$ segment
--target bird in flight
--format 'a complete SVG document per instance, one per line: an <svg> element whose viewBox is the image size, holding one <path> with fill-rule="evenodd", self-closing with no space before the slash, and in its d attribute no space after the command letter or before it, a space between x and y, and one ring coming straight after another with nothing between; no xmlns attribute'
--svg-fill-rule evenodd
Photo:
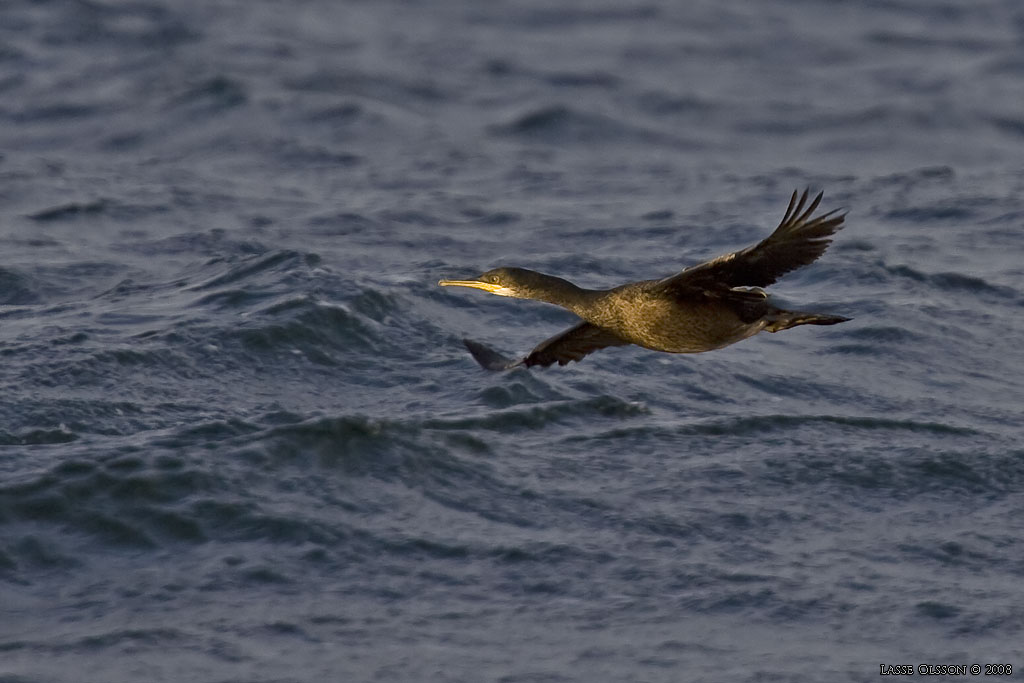
<svg viewBox="0 0 1024 683"><path fill-rule="evenodd" d="M602 348L634 344L653 350L674 353L696 353L718 349L765 331L777 332L804 324L833 325L850 319L836 315L787 310L775 306L762 288L771 285L788 272L812 263L825 252L835 232L843 226L845 214L835 210L814 216L824 193L820 193L809 203L807 190L793 193L783 219L773 233L755 245L688 268L670 277L629 283L605 290L584 289L557 277L521 268L503 267L490 270L471 280L440 280L438 285L478 288L497 295L538 300L564 307L583 319L578 324L540 343L521 360L511 360L483 344L467 339L462 340L475 359L487 370L504 370L520 366L566 365Z"/></svg>

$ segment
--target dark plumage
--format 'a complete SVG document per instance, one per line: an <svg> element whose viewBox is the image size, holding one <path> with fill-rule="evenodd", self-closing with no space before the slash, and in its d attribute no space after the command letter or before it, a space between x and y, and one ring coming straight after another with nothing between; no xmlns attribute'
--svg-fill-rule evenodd
<svg viewBox="0 0 1024 683"><path fill-rule="evenodd" d="M653 350L677 353L695 353L721 348L765 330L775 332L803 324L832 325L849 319L841 316L785 310L775 307L761 288L774 283L782 275L817 260L830 244L832 235L842 227L845 215L834 210L812 218L824 193L820 193L807 205L808 191L794 192L781 223L771 235L754 246L715 258L663 279L634 282L606 290L583 289L566 280L525 269L509 267L493 269L472 280L440 280L440 286L463 286L483 289L498 295L540 300L566 308L583 319L577 325L539 344L529 355L515 363L476 341L463 340L469 350L484 368L499 370L521 365L563 365L604 347L636 344Z"/></svg>

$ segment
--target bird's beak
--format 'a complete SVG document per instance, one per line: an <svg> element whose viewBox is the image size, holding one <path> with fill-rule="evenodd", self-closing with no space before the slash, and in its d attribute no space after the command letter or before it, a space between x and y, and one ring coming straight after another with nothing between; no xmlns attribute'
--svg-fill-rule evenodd
<svg viewBox="0 0 1024 683"><path fill-rule="evenodd" d="M514 297L518 295L511 289L499 284L488 283L475 280L440 280L438 284L441 286L459 286L480 289L499 296Z"/></svg>
<svg viewBox="0 0 1024 683"><path fill-rule="evenodd" d="M493 293L497 293L498 290L503 288L500 285L472 280L451 280L443 279L438 282L439 286L460 286L481 289Z"/></svg>

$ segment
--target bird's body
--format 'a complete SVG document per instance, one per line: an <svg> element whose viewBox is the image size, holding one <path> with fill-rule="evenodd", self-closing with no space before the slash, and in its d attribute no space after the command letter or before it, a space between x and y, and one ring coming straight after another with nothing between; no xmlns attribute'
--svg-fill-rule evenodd
<svg viewBox="0 0 1024 683"><path fill-rule="evenodd" d="M578 312L583 319L602 328L612 330L625 341L654 350L676 353L693 353L717 349L755 334L765 327L760 316L741 316L741 311L732 306L702 295L684 299L660 295L655 279L627 284L608 291L595 299L593 305ZM765 298L756 292L754 296L760 304ZM750 307L745 301L742 306Z"/></svg>
<svg viewBox="0 0 1024 683"><path fill-rule="evenodd" d="M520 268L497 268L473 280L441 280L439 285L476 287L500 295L539 300L564 307L580 317L582 322L537 346L527 357L514 363L479 343L465 340L466 345L484 368L504 369L518 365L549 365L556 362L562 365L604 347L634 344L653 350L675 353L696 353L721 348L766 330L773 332L804 324L829 325L849 320L839 316L783 310L773 305L763 288L785 273L813 261L828 247L830 237L842 224L844 217L833 212L810 218L821 199L820 193L805 210L807 191L798 200L795 191L783 220L773 234L755 246L708 261L663 279L634 282L606 290L586 290L560 278Z"/></svg>

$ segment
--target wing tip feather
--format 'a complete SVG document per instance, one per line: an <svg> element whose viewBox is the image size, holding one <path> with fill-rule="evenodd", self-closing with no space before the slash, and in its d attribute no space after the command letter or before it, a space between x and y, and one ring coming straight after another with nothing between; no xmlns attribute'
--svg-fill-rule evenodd
<svg viewBox="0 0 1024 683"><path fill-rule="evenodd" d="M513 361L487 346L481 343L467 338L462 339L464 345L481 367L491 371L501 371L510 369L520 364L522 361Z"/></svg>

